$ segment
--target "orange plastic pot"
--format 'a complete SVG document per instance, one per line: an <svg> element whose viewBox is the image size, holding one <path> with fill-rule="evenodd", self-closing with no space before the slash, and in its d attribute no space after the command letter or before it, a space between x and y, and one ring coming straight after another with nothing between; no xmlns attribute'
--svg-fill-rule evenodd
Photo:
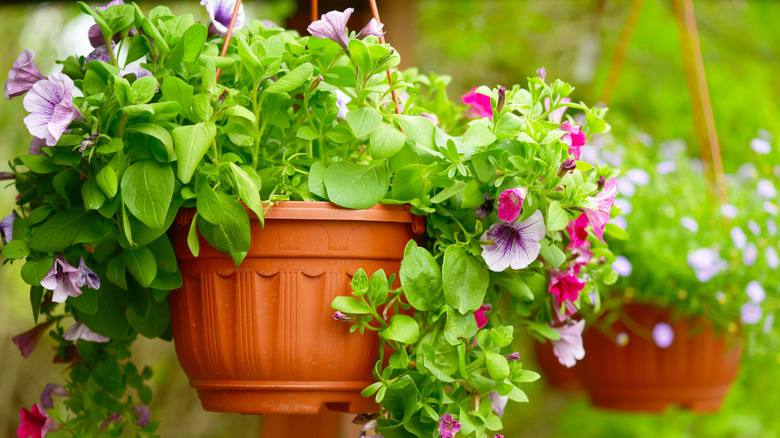
<svg viewBox="0 0 780 438"><path fill-rule="evenodd" d="M214 249L200 235L200 255L196 258L191 254L186 241L194 211L182 211L172 229L172 238L183 279L183 287L169 294L175 347L180 363L198 394L205 410L251 414L275 413L296 414L316 414L323 405L332 410L351 412L370 412L378 410L373 400L359 395L362 389L373 383L372 369L377 357L378 339L374 333L349 334L349 324L334 320L330 303L337 296L350 294L349 281L360 267L370 273L383 268L388 275L398 272L406 243L424 230L421 218L413 215L403 206L378 205L367 210L348 210L323 202L291 202L275 204L266 214L263 228L254 216L252 220L251 248L242 264L237 268L230 257Z"/></svg>
<svg viewBox="0 0 780 438"><path fill-rule="evenodd" d="M629 324L619 320L610 327L613 333L626 332L629 336L626 346L618 346L614 339L593 328L587 331L583 338L586 355L576 367L584 387L595 406L618 410L660 412L674 404L701 412L717 411L737 374L741 348L737 339L718 336L710 322L700 318L692 320L681 318L673 322L669 319L670 312L647 305L630 305L625 308ZM659 348L649 335L658 322L668 322L674 331L674 340L668 348ZM636 327L639 334L630 327Z"/></svg>
<svg viewBox="0 0 780 438"><path fill-rule="evenodd" d="M557 358L554 354L551 342L541 343L543 342L535 342L535 348L536 358L543 376L549 385L553 388L562 392L570 393L579 392L582 388L578 376L574 368L569 368L560 364Z"/></svg>

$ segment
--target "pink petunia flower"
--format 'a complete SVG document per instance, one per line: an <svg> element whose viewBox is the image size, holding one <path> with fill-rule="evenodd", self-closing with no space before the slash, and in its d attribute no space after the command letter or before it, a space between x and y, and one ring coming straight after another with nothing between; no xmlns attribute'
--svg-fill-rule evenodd
<svg viewBox="0 0 780 438"><path fill-rule="evenodd" d="M559 129L567 132L561 137L561 141L569 146L569 153L578 161L581 153L580 148L585 145L586 141L585 133L580 130L579 125L573 126L569 121L565 121L560 125Z"/></svg>
<svg viewBox="0 0 780 438"><path fill-rule="evenodd" d="M474 315L477 325L478 329L482 329L487 325L488 319L485 313L492 311L492 304L486 303L481 306L478 310L474 311Z"/></svg>
<svg viewBox="0 0 780 438"><path fill-rule="evenodd" d="M8 79L5 83L4 88L6 99L10 99L24 94L30 90L38 81L46 79L40 73L36 65L33 61L35 53L31 50L24 50L17 58L8 74Z"/></svg>
<svg viewBox="0 0 780 438"><path fill-rule="evenodd" d="M67 75L60 73L54 73L49 78L36 82L25 97L23 103L24 108L31 113L24 120L30 133L34 136L46 140L47 146L54 146L71 123L75 120L83 118L82 114L73 105L72 93L74 89L74 83Z"/></svg>
<svg viewBox="0 0 780 438"><path fill-rule="evenodd" d="M458 421L453 419L451 414L445 414L440 417L438 429L441 438L453 438L461 428L461 423Z"/></svg>
<svg viewBox="0 0 780 438"><path fill-rule="evenodd" d="M347 23L354 10L353 8L348 8L342 12L336 11L331 11L322 15L320 20L315 21L310 24L307 29L310 34L318 38L325 39L329 39L339 44L344 50L348 50L349 38L347 32Z"/></svg>
<svg viewBox="0 0 780 438"><path fill-rule="evenodd" d="M498 206L498 218L503 221L510 222L514 221L519 215L521 211L523 202L528 193L528 188L516 188L504 190L499 197Z"/></svg>
<svg viewBox="0 0 780 438"><path fill-rule="evenodd" d="M552 269L549 272L548 291L557 297L557 301L559 306L563 305L564 301L569 301L573 302L577 300L580 292L584 289L586 282L579 279L572 268L566 270Z"/></svg>
<svg viewBox="0 0 780 438"><path fill-rule="evenodd" d="M133 408L133 412L137 414L140 418L135 423L142 428L146 427L149 422L151 417L150 408L146 405L138 405Z"/></svg>
<svg viewBox="0 0 780 438"><path fill-rule="evenodd" d="M586 214L582 213L578 218L569 222L566 229L571 242L567 247L567 249L584 246L588 235L586 228L588 224L588 219Z"/></svg>
<svg viewBox="0 0 780 438"><path fill-rule="evenodd" d="M27 358L32 352L43 334L52 325L54 321L50 320L37 325L33 328L12 338L13 343L19 348L23 358Z"/></svg>
<svg viewBox="0 0 780 438"><path fill-rule="evenodd" d="M40 282L41 286L53 292L52 302L61 303L65 302L68 297L76 297L82 294L79 283L81 282L82 272L80 269L68 264L64 256L60 254L56 256L53 265L45 277Z"/></svg>
<svg viewBox="0 0 780 438"><path fill-rule="evenodd" d="M585 356L585 351L583 347L582 334L585 324L584 320L572 322L560 327L553 327L560 335L560 339L552 341L554 354L562 365L570 368L574 366L577 360L581 360Z"/></svg>
<svg viewBox="0 0 780 438"><path fill-rule="evenodd" d="M105 343L109 342L110 338L106 337L94 332L81 322L77 322L63 335L63 339L70 341L75 341L80 339L92 342Z"/></svg>
<svg viewBox="0 0 780 438"><path fill-rule="evenodd" d="M355 37L360 40L362 40L369 36L374 36L378 38L385 34L387 32L382 32L383 24L378 23L373 17L369 22Z"/></svg>
<svg viewBox="0 0 780 438"><path fill-rule="evenodd" d="M570 301L566 300L560 305L557 299L552 299L552 305L553 309L552 320L555 324L560 324L565 322L571 316L575 314L578 310L574 304Z"/></svg>
<svg viewBox="0 0 780 438"><path fill-rule="evenodd" d="M603 190L593 197L588 198L596 203L596 209L584 208L585 214L597 238L604 243L603 236L604 228L609 220L611 211L617 191L618 181L613 176L606 184Z"/></svg>
<svg viewBox="0 0 780 438"><path fill-rule="evenodd" d="M494 223L481 237L481 241L490 241L494 244L482 245L482 255L490 270L497 272L501 272L510 267L514 269L522 269L526 267L537 258L541 249L540 241L544 238L546 231L542 214L538 210L527 219L518 223L509 223L501 221Z"/></svg>
<svg viewBox="0 0 780 438"><path fill-rule="evenodd" d="M560 124L565 113L568 108L565 105L550 112L548 116L549 121L556 124ZM550 99L546 97L544 103L545 111L549 110L550 106ZM570 98L566 97L561 99L560 103L564 104L572 102Z"/></svg>
<svg viewBox="0 0 780 438"><path fill-rule="evenodd" d="M474 117L479 118L483 117L486 118L491 118L493 116L490 97L482 94L476 93L477 88L474 88L460 98L465 105L470 105L469 113Z"/></svg>
<svg viewBox="0 0 780 438"><path fill-rule="evenodd" d="M18 437L23 438L44 438L48 432L56 428L56 424L38 404L33 404L31 411L24 408L21 409L20 414L21 423L17 430Z"/></svg>

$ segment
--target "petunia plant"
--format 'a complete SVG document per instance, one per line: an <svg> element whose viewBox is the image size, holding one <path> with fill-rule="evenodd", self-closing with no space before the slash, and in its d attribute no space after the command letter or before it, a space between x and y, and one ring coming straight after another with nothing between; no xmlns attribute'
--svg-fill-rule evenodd
<svg viewBox="0 0 780 438"><path fill-rule="evenodd" d="M685 156L685 144L679 140L665 141L654 145L648 136L615 141L606 145L597 154L602 158L625 168L624 176L620 176L621 194L614 202L620 214L613 220L630 235L630 241L612 241L617 255L612 267L621 276L614 288L602 290L606 304L600 313L610 310L618 310L627 302L647 303L673 310L673 317L704 317L713 323L721 336L742 337L750 355L777 351L778 331L775 320L780 304L780 283L778 277L780 242L778 231L780 168L777 164L778 148L772 145L770 133L764 132L764 137L757 137L746 150L745 160L725 175L729 203L720 204L712 193L702 162ZM668 324L660 324L652 332L653 339L659 347L665 348L673 344L675 335ZM631 341L622 336L621 344Z"/></svg>
<svg viewBox="0 0 780 438"><path fill-rule="evenodd" d="M577 160L589 136L607 130L604 111L571 101L572 86L558 80L548 84L543 69L523 87L477 87L461 106L447 99L447 77L395 70L400 55L379 40L385 29L373 19L357 32L346 28L352 10L329 12L309 27L310 36L301 36L265 21L249 20L239 7L225 56L220 56L236 4L229 0L203 0L205 24L160 6L148 12L116 0L102 7L78 6L96 22L85 36L95 49L89 55L61 60L62 71L44 77L35 64L33 51L25 50L11 68L5 86L6 97L23 99L31 142L29 153L12 159L3 179L13 179L18 195L16 209L0 222L4 258L22 261L22 278L28 283L35 327L13 338L25 358L45 333L58 345L54 361L68 364L66 381L42 387L41 404L21 412L20 436L45 435L56 429L65 436L153 436L157 423L151 420L150 369L131 362L130 345L139 336L171 340L168 293L183 284L167 231L182 208L196 208L188 239L190 252L200 254L198 234L240 265L250 245L250 214L261 220L275 201L329 201L344 208L365 209L378 203L405 204L427 221L427 242L407 244L398 280L382 271L353 277L353 296L335 300L336 319L354 323L355 331L375 331L389 349L377 352L376 383L364 391L383 405L379 417L364 419L386 436L483 436L501 429L500 415L507 400L526 401L521 385L537 375L524 369L511 343L518 330L551 339L566 362L583 357L577 350L581 324L570 319L578 307L591 303L587 290L616 279L603 237L615 231L607 224L616 190L612 170Z"/></svg>

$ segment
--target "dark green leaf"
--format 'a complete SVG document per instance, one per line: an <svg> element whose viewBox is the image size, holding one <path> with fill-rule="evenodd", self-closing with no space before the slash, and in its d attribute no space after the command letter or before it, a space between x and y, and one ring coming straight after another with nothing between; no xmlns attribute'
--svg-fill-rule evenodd
<svg viewBox="0 0 780 438"><path fill-rule="evenodd" d="M163 227L169 207L171 203L174 189L174 175L170 166L161 164L155 161L147 160L132 164L125 172L121 180L122 200L132 214L148 227L158 229Z"/></svg>
<svg viewBox="0 0 780 438"><path fill-rule="evenodd" d="M178 159L178 175L180 180L185 184L189 182L197 166L204 156L214 140L216 135L216 127L212 122L202 123L175 128L172 132L172 136Z"/></svg>
<svg viewBox="0 0 780 438"><path fill-rule="evenodd" d="M126 249L122 254L122 259L130 273L143 287L149 287L157 274L157 263L151 250L147 247L142 247L137 249Z"/></svg>
<svg viewBox="0 0 780 438"><path fill-rule="evenodd" d="M443 288L446 303L464 315L470 311L478 310L482 304L487 290L489 276L488 271L483 262L474 257L469 255L460 247L451 244L445 251L442 270Z"/></svg>

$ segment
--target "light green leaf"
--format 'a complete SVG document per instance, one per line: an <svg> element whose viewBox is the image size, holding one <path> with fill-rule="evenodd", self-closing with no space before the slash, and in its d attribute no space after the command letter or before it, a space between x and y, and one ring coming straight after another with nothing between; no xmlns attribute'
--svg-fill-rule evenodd
<svg viewBox="0 0 780 438"><path fill-rule="evenodd" d="M492 352L486 352L486 361L488 372L491 377L496 380L502 380L508 377L510 370L506 358L502 355Z"/></svg>
<svg viewBox="0 0 780 438"><path fill-rule="evenodd" d="M547 215L547 231L556 231L565 229L569 222L569 219L567 214L562 208L559 201L553 200L550 204L548 208Z"/></svg>
<svg viewBox="0 0 780 438"><path fill-rule="evenodd" d="M383 338L400 342L407 344L414 344L419 338L419 327L416 321L410 316L402 314L396 314L391 318L389 327L383 330L379 333Z"/></svg>
<svg viewBox="0 0 780 438"><path fill-rule="evenodd" d="M389 183L389 173L384 165L365 165L339 162L329 165L325 171L324 178L324 184L330 201L340 206L355 209L366 209L373 206L383 198L388 191Z"/></svg>
<svg viewBox="0 0 780 438"><path fill-rule="evenodd" d="M469 255L460 247L451 244L445 251L442 270L443 288L446 303L464 315L468 312L478 310L482 304L487 290L489 273L485 265L474 257Z"/></svg>
<svg viewBox="0 0 780 438"><path fill-rule="evenodd" d="M426 249L418 247L414 241L410 240L405 248L404 257L401 263L399 274L404 293L409 303L416 309L421 311L438 309L444 302L441 284L442 278L438 263Z"/></svg>
<svg viewBox="0 0 780 438"><path fill-rule="evenodd" d="M382 120L382 116L374 109L369 107L364 107L347 112L346 120L356 138L361 138L371 133L375 130Z"/></svg>
<svg viewBox="0 0 780 438"><path fill-rule="evenodd" d="M151 160L147 160L134 163L125 171L121 181L122 199L129 211L137 218L148 227L158 229L164 226L167 213L172 200L175 179L171 167Z"/></svg>
<svg viewBox="0 0 780 438"><path fill-rule="evenodd" d="M172 133L173 140L178 159L178 175L180 180L185 184L190 181L197 166L203 158L211 144L214 140L216 135L216 126L210 122L203 122L195 125L182 126L174 129Z"/></svg>
<svg viewBox="0 0 780 438"><path fill-rule="evenodd" d="M270 85L266 90L266 92L274 94L288 92L293 90L304 84L311 75L313 71L313 66L307 62L297 67Z"/></svg>
<svg viewBox="0 0 780 438"><path fill-rule="evenodd" d="M331 306L333 309L349 314L366 314L370 313L370 309L357 299L357 298L349 296L338 296L332 301Z"/></svg>
<svg viewBox="0 0 780 438"><path fill-rule="evenodd" d="M387 123L382 122L371 132L370 139L370 152L374 159L383 159L391 157L401 150L406 140L405 135L393 126Z"/></svg>

